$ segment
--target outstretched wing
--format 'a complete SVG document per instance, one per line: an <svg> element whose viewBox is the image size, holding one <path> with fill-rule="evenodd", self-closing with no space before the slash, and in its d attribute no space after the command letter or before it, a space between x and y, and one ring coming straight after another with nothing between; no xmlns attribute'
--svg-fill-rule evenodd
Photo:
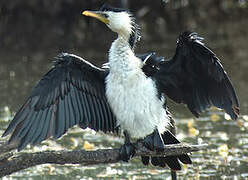
<svg viewBox="0 0 248 180"><path fill-rule="evenodd" d="M175 102L187 104L188 107L193 114L198 117L200 112L201 113L212 105L225 110L230 115L232 119L237 119L239 112L239 103L234 89L230 80L216 55L202 43L203 38L199 37L196 33L184 32L179 37L175 55L170 60L161 62L157 71L153 76L157 83L159 90L164 93Z"/></svg>
<svg viewBox="0 0 248 180"><path fill-rule="evenodd" d="M16 114L14 118L9 125L3 136L5 136L12 132L13 132L9 142L16 140L19 142L18 151L25 147L28 143L37 144L51 136L58 138L64 134L71 127L77 124L79 124L81 128L91 128L97 131L100 130L106 132L116 132L116 119L110 108L105 95L105 77L108 72L94 66L80 57L70 54L62 53L57 57L53 67L38 83L34 88L26 102Z"/></svg>

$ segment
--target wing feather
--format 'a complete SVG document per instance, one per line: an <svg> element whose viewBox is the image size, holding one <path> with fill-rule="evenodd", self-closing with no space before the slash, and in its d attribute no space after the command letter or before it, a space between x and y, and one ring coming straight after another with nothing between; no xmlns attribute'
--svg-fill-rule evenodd
<svg viewBox="0 0 248 180"><path fill-rule="evenodd" d="M57 57L53 67L47 74L45 74L32 91L28 99L16 114L3 135L6 136L12 132L9 142L16 140L19 142L18 150L23 149L28 143L37 144L51 136L58 138L62 136L71 127L77 124L82 128L86 128L89 127L97 131L112 132L116 133L118 131L113 127L116 127L116 119L107 101L105 94L105 78L107 74L105 70L98 68L81 58L71 54L63 53Z"/></svg>
<svg viewBox="0 0 248 180"><path fill-rule="evenodd" d="M202 43L203 38L199 37L196 33L185 32L179 36L175 55L169 60L160 62L155 64L157 68L155 72L153 72L152 78L154 78L157 84L159 91L166 94L170 98L176 102L187 104L188 107L193 114L198 117L200 113L213 105L226 111L230 115L232 119L237 119L239 112L239 102L236 93L228 76L216 55ZM150 64L148 67L152 67Z"/></svg>
<svg viewBox="0 0 248 180"><path fill-rule="evenodd" d="M37 142L36 142L38 138L40 135L40 134L42 131L43 126L45 122L44 123L44 119L46 116L46 110L41 110L40 112L39 110L40 116L39 123L38 127L40 128L37 129L32 141L30 141L34 144L37 144ZM14 135L14 132L13 133Z"/></svg>

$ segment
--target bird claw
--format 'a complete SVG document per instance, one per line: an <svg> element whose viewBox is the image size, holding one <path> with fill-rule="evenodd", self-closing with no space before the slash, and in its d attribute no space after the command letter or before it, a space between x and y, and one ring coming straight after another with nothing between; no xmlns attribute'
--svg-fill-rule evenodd
<svg viewBox="0 0 248 180"><path fill-rule="evenodd" d="M121 146L120 151L120 155L119 157L122 161L127 162L135 155L135 146L131 143L125 143L125 144Z"/></svg>

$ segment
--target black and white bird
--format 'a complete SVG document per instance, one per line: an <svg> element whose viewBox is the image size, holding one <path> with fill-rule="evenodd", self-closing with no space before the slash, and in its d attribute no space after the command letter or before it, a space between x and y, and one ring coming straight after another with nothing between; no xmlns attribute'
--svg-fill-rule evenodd
<svg viewBox="0 0 248 180"><path fill-rule="evenodd" d="M175 55L171 58L166 60L151 53L140 55L134 54L134 45L139 38L138 27L135 23L135 19L130 12L124 9L114 8L105 5L98 11L84 11L82 15L93 17L105 23L113 32L117 33L118 37L112 44L109 53L107 68L98 68L82 58L72 54L63 53L57 56L52 68L38 83L32 91L28 99L16 114L3 135L4 136L12 133L8 143L17 143L19 151L30 143L35 145L50 137L58 138L65 134L70 127L77 125L84 129L88 127L96 131L116 133L121 130L125 136L125 143L120 149L120 158L126 162L135 154L135 148L131 142L130 138L142 140L147 148L158 151L164 148L164 144L174 144L179 142L171 132L173 124L165 99L166 95L176 102L186 104L190 111L197 116L212 105L225 110L233 119L237 119L239 112L239 105L237 97L231 82L215 54L203 44L202 39L196 33L184 32L178 38ZM163 167L167 164L171 168L178 171L181 167L179 161L186 164L192 163L189 156L185 154L180 156L164 157L142 157L142 163L157 165Z"/></svg>

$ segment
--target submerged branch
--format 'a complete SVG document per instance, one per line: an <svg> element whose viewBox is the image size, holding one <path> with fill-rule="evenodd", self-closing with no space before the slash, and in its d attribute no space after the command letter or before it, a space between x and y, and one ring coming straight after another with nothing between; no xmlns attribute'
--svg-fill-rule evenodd
<svg viewBox="0 0 248 180"><path fill-rule="evenodd" d="M119 149L115 148L116 149L104 149L93 151L78 150L70 151L62 150L64 151L47 151L31 153L18 153L13 156L9 153L5 156L5 159L3 155L0 159L0 177L31 167L37 165L49 163L56 164L80 164L83 166L88 165L92 165L102 163L114 163L119 162ZM137 147L135 156L166 156L179 155L201 150L205 149L207 146L206 144L202 145L189 145L179 144L167 145L163 152L156 152L148 150L141 142L138 142L134 145Z"/></svg>

